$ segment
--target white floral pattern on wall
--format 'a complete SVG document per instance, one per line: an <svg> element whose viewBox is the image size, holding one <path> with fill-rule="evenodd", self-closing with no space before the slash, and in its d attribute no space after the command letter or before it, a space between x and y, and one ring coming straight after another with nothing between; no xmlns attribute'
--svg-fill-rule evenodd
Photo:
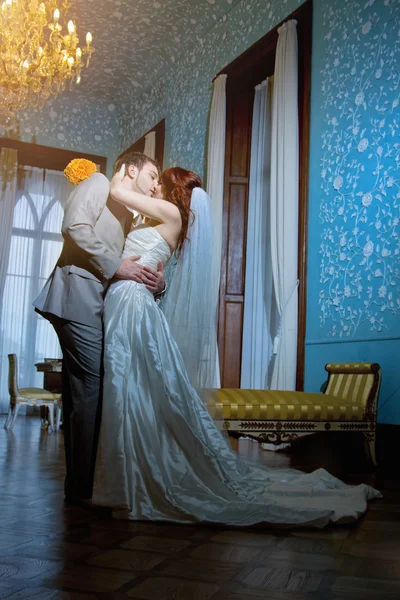
<svg viewBox="0 0 400 600"><path fill-rule="evenodd" d="M320 219L323 225L320 248L321 260L319 305L321 310L320 325L331 336L351 336L363 334L369 330L379 333L393 329L400 316L400 239L399 235L400 203L400 113L399 109L400 87L400 10L397 0L374 0L345 2L333 0L323 12L323 38L326 49L322 57L322 109L324 116L322 140Z"/></svg>
<svg viewBox="0 0 400 600"><path fill-rule="evenodd" d="M72 0L71 5L71 17L76 19L81 31L89 30L93 33L95 51L90 67L87 71L82 73L82 90L86 93L123 106L151 86L159 77L163 77L170 68L178 68L182 56L228 12L241 0L138 0Z"/></svg>
<svg viewBox="0 0 400 600"><path fill-rule="evenodd" d="M22 111L19 115L19 126L17 131L5 132L0 129L0 136L10 136L26 142L31 142L59 148L69 149L113 158L117 155L120 143L119 136L119 125L116 105L111 103L97 102L75 93L61 94L57 99L49 101L43 110Z"/></svg>
<svg viewBox="0 0 400 600"><path fill-rule="evenodd" d="M203 175L207 125L212 89L212 80L217 73L275 26L301 4L303 0L248 0L232 3L230 10L226 12L206 34L195 36L191 44L180 56L175 66L154 82L153 87L121 110L121 149L128 147L161 119L166 117L166 133L165 162L166 166L181 165Z"/></svg>

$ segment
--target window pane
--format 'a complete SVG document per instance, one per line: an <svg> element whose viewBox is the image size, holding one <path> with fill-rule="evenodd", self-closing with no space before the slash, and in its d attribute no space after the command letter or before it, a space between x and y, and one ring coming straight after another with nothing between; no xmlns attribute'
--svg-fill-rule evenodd
<svg viewBox="0 0 400 600"><path fill-rule="evenodd" d="M60 202L56 201L54 202L54 198L50 200L54 203L47 216L43 228L43 232L60 233L61 235L61 226L63 218L64 213Z"/></svg>
<svg viewBox="0 0 400 600"><path fill-rule="evenodd" d="M29 329L29 321L31 314L31 297L29 293L29 278L25 276L7 276L4 293L1 317L1 331L4 353L5 358L7 354L16 353L19 364L19 383L20 387L28 387L31 383L29 373L22 367L27 354L28 348L25 340Z"/></svg>
<svg viewBox="0 0 400 600"><path fill-rule="evenodd" d="M40 275L39 290L43 286L46 280L51 273L54 267L61 252L62 246L62 237L60 236L60 241L46 240L42 240L41 256L40 265Z"/></svg>
<svg viewBox="0 0 400 600"><path fill-rule="evenodd" d="M10 250L9 263L7 275L20 275L28 277L31 273L32 269L32 262L34 258L33 248L34 249L34 240L28 237L13 235L11 239Z"/></svg>
<svg viewBox="0 0 400 600"><path fill-rule="evenodd" d="M43 362L44 358L57 358L61 357L61 350L59 345L57 336L51 324L46 320L37 314L37 328L35 350L35 357L34 362ZM40 373L42 379L44 374Z"/></svg>
<svg viewBox="0 0 400 600"><path fill-rule="evenodd" d="M23 194L18 201L15 208L14 212L13 227L28 230L33 230L35 227L35 221L32 213L32 209L28 202L27 198L25 194Z"/></svg>
<svg viewBox="0 0 400 600"><path fill-rule="evenodd" d="M0 412L8 409L9 400L7 390L8 354L13 352L17 355L19 371L18 382L20 387L43 387L43 374L36 371L35 362L61 355L57 337L51 325L34 311L32 303L39 293L55 264L60 253L62 245L61 227L63 212L60 202L68 195L71 186L62 173L44 173L41 169L25 167L19 169L18 188L19 200L15 207L8 268L4 291L2 311L0 315L0 372L2 384L0 388ZM50 236L55 239L45 239Z"/></svg>

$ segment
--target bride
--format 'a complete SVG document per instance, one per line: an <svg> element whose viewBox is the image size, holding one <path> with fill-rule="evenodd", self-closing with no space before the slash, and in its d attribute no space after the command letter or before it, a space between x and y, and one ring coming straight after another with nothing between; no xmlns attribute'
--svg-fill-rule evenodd
<svg viewBox="0 0 400 600"><path fill-rule="evenodd" d="M210 199L202 189L199 176L179 167L168 169L161 177L162 194L165 199L148 197L132 191L123 165L111 182L111 195L115 200L145 216L145 222L128 235L123 256L141 255L141 264L155 268L158 262L176 261L163 312L144 285L131 281L117 281L110 286L105 301L104 386L102 420L96 467L93 500L95 504L112 507L114 517L136 520L168 521L178 523L208 522L236 526L263 524L322 527L331 522L347 522L357 519L366 511L367 501L380 496L379 492L365 485L348 486L322 469L309 474L294 470L269 469L243 460L233 450L214 422L197 390L201 387L212 387L216 381L216 313L215 274L212 263L213 244Z"/></svg>

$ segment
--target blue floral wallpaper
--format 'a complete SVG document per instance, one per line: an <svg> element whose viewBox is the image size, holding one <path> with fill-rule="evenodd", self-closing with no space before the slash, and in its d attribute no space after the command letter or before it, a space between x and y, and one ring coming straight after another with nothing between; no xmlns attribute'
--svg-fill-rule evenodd
<svg viewBox="0 0 400 600"><path fill-rule="evenodd" d="M316 389L321 382L321 367L327 361L371 360L381 364L383 371L383 384L380 401L379 420L383 422L400 423L400 381L397 358L400 354L400 240L399 236L400 204L400 109L400 6L396 0L377 0L357 1L333 0L329 2L315 2L313 44L311 154L309 218L309 243L308 290L306 386Z"/></svg>
<svg viewBox="0 0 400 600"><path fill-rule="evenodd" d="M168 70L159 78L155 80L152 87L121 112L121 148L126 148L161 119L166 117L166 134L165 161L168 166L178 165L192 169L202 175L204 171L204 162L207 124L212 90L212 80L219 71L264 35L301 4L303 0L247 0L235 3L215 24L206 34L194 39L191 47L180 56L179 63Z"/></svg>
<svg viewBox="0 0 400 600"><path fill-rule="evenodd" d="M324 115L323 129L321 133L322 149L320 179L320 220L323 227L320 248L320 325L332 336L353 336L369 330L373 332L390 331L395 325L394 316L400 323L400 239L399 235L400 175L399 99L400 95L400 11L398 2L368 0L368 2L333 2L323 14L323 28L324 60L321 66L322 92L320 100Z"/></svg>
<svg viewBox="0 0 400 600"><path fill-rule="evenodd" d="M118 153L120 143L119 136L118 110L116 104L91 99L75 91L61 95L48 103L43 110L22 111L19 115L18 131L5 132L0 129L0 136L11 136L27 142L33 142L54 147L75 150L109 157L112 163Z"/></svg>

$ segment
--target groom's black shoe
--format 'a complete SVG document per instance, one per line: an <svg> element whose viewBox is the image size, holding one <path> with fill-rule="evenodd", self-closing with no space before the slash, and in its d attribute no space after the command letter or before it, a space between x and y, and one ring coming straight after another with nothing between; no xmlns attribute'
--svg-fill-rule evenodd
<svg viewBox="0 0 400 600"><path fill-rule="evenodd" d="M64 484L64 500L66 505L72 505L86 507L90 506L91 500L91 492L90 488L85 490L80 490L76 486L72 485L70 481L66 477Z"/></svg>
<svg viewBox="0 0 400 600"><path fill-rule="evenodd" d="M69 494L65 496L64 502L65 506L76 507L91 511L101 518L110 518L112 514L112 509L110 508L93 504L91 498L82 498Z"/></svg>
<svg viewBox="0 0 400 600"><path fill-rule="evenodd" d="M64 503L67 505L83 507L89 508L91 505L91 499L89 498L83 498L73 494L67 493L64 498Z"/></svg>

